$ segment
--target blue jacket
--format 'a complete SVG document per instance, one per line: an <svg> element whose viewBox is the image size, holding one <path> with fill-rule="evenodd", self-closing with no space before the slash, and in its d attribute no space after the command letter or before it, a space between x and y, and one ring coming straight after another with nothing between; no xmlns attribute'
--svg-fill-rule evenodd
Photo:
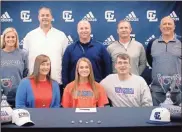
<svg viewBox="0 0 182 132"><path fill-rule="evenodd" d="M17 90L16 95L16 108L35 108L35 102L33 93L30 81L30 79L26 78L24 78L20 83ZM60 92L58 83L56 81L52 81L52 104L51 102L50 108L59 108L60 106Z"/></svg>
<svg viewBox="0 0 182 132"><path fill-rule="evenodd" d="M76 41L76 42L68 46L65 51L63 58L62 65L62 80L64 88L68 83L69 83L75 79L75 70L77 62L81 57L85 57L89 59L91 61L93 69L94 75L96 81L99 82L113 71L112 70L111 58L109 54L103 44L97 41L95 41L91 39L91 40L86 48L81 45L80 41Z"/></svg>

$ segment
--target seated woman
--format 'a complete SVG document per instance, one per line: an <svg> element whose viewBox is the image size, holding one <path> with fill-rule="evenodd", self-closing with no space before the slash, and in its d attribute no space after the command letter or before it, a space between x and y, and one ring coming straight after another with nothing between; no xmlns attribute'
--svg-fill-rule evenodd
<svg viewBox="0 0 182 132"><path fill-rule="evenodd" d="M27 53L19 48L19 43L18 34L15 28L11 27L9 27L5 29L2 35L1 42L1 47L0 51L1 55L0 64L0 83L1 89L3 94L7 96L7 100L8 102L11 106L13 109L15 106L15 101L16 91L19 84L21 80L25 77L27 77L28 71L28 61Z"/></svg>
<svg viewBox="0 0 182 132"><path fill-rule="evenodd" d="M75 79L75 80L68 84L64 90L62 101L62 106L65 108L85 108L100 107L104 107L104 105L108 104L108 99L103 87L98 83L96 82L95 81L93 73L92 66L91 62L86 58L85 59L84 57L79 59L76 66Z"/></svg>
<svg viewBox="0 0 182 132"><path fill-rule="evenodd" d="M51 63L49 57L45 55L38 55L35 60L34 69L32 75L22 80L19 85L17 90L16 97L16 108L22 108L26 107L31 108L47 108L60 107L60 91L59 86L57 82L51 79L50 74L51 76Z"/></svg>

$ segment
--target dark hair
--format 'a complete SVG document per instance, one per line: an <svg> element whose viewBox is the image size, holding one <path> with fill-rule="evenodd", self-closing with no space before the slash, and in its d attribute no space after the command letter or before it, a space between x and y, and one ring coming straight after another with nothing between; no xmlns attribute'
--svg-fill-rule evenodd
<svg viewBox="0 0 182 132"><path fill-rule="evenodd" d="M52 10L49 8L44 6L40 8L39 7L38 14L40 14L40 10L45 9L49 10L51 15L52 15Z"/></svg>

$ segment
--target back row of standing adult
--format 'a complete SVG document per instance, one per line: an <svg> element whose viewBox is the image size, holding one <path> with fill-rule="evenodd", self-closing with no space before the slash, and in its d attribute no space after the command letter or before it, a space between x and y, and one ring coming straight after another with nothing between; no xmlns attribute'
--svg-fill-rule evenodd
<svg viewBox="0 0 182 132"><path fill-rule="evenodd" d="M108 75L112 72L111 59L106 49L103 44L99 42L94 40L90 37L91 33L91 24L87 21L80 21L78 24L77 31L79 36L79 40L72 44L68 46L68 41L66 35L61 31L57 29L52 26L52 18L53 20L51 9L46 7L39 8L39 13L38 18L40 23L39 27L31 31L25 36L24 41L23 48L28 52L29 70L29 74L31 74L33 70L34 62L36 57L41 54L44 54L50 57L51 63L51 77L59 83L61 91L69 82L74 81L75 75L75 69L77 61L82 57L87 57L91 61L94 71L95 79L99 82Z"/></svg>
<svg viewBox="0 0 182 132"><path fill-rule="evenodd" d="M39 10L39 17L40 26L27 34L24 40L24 47L29 53L28 57L29 63L29 73L31 74L33 68L35 57L41 54L45 54L50 57L51 61L51 75L53 79L57 81L60 85L61 90L70 82L74 80L75 76L75 70L76 64L79 58L83 57L87 57L91 61L93 68L95 79L98 83L104 78L111 73L115 71L113 64L117 55L123 52L128 54L131 58L131 73L139 75L143 72L145 68L147 63L145 50L142 44L132 39L131 39L130 35L132 28L129 22L125 21L121 21L118 23L117 32L119 36L119 40L109 45L107 49L103 46L103 44L95 40L90 37L91 33L91 26L88 21L82 20L77 24L77 29L79 40L68 46L68 41L66 36L63 32L56 29L51 24L52 20L52 16L51 9L44 7ZM181 70L179 69L181 65L181 55L179 51L181 47L181 43L176 37L174 31L175 27L174 22L171 18L166 18L161 21L160 28L162 33L162 37L155 41L150 43L156 43L151 46L149 45L147 49L147 53L149 64L151 64L150 57L154 58L153 65L154 70L152 70L153 74L153 84L151 89L154 102L154 105L158 105L165 100L165 93L162 88L165 84L161 84L156 87L155 91L153 87L156 79L160 82L161 80L164 81L166 77L170 78L178 74L181 82ZM170 39L166 42L165 39L166 33L170 33ZM158 77L161 73L164 78ZM169 50L166 52L166 47L169 47ZM170 67L164 69L167 64ZM158 73L153 73L157 70L154 69L158 69ZM175 72L171 74L170 71L174 70ZM165 69L165 73L161 72ZM175 67L180 70L175 70ZM170 61L163 61L168 59ZM172 62L176 60L176 62ZM158 60L160 63L159 65ZM169 44L169 46L166 45Z"/></svg>
<svg viewBox="0 0 182 132"><path fill-rule="evenodd" d="M27 50L29 54L28 56L29 64L29 73L31 73L33 68L35 58L40 54L44 54L48 55L51 59L51 75L61 86L63 83L64 87L74 79L75 69L76 64L79 58L83 57L87 57L92 63L94 71L95 79L99 82L108 75L113 72L116 72L113 66L115 58L120 52L128 53L132 59L132 65L131 72L135 74L140 75L144 70L146 66L146 56L144 48L142 44L130 38L130 34L132 30L130 23L126 21L119 21L117 32L119 36L119 41L115 41L112 45L108 46L107 51L103 44L91 38L91 26L89 22L82 20L78 23L77 27L78 37L79 35L79 40L68 46L68 41L66 35L62 32L52 26L52 16L51 9L47 8L48 7L44 7L39 10L39 14L38 19L39 17L40 26L27 34L24 40L23 48Z"/></svg>

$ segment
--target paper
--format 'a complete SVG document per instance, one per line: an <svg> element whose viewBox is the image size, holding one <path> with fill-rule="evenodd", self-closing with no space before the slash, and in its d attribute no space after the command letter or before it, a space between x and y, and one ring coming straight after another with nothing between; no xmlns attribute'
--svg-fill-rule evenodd
<svg viewBox="0 0 182 132"><path fill-rule="evenodd" d="M88 113L97 112L96 108L76 108L75 112L79 112Z"/></svg>

